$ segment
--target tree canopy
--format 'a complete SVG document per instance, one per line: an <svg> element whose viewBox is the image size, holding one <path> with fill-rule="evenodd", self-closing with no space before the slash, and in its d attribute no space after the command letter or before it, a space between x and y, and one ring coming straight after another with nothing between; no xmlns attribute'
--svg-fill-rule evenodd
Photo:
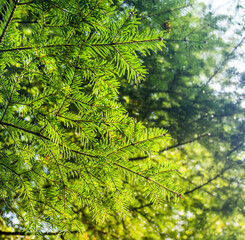
<svg viewBox="0 0 245 240"><path fill-rule="evenodd" d="M27 1L7 0L0 3L0 127L0 215L0 239L9 239L13 236L34 236L38 239L222 239L243 239L245 230L244 221L244 106L243 75L236 68L226 65L231 60L241 56L239 51L245 39L242 35L244 29L238 21L233 38L229 41L222 37L234 26L235 18L214 14L206 5L184 0L168 1L151 1L71 0ZM245 9L238 0L236 7L241 14ZM221 90L217 91L213 86L215 81Z"/></svg>

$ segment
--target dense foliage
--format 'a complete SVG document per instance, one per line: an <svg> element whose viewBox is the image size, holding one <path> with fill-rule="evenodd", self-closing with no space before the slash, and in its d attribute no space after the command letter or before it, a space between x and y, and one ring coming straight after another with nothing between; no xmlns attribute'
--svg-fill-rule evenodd
<svg viewBox="0 0 245 240"><path fill-rule="evenodd" d="M133 202L134 194L131 187L124 187L124 180L131 184L141 184L140 190L149 201L159 203L170 197L179 198L181 194L180 190L174 182L172 176L178 173L173 166L155 163L136 164L128 160L138 152L153 154L159 150L159 144L163 145L169 137L165 130L155 128L146 130L141 123L129 117L118 100L119 77L126 74L128 81L134 80L137 85L147 73L136 53L146 54L163 48L162 31L145 30L141 34L138 30L138 19L133 9L120 12L115 10L110 1L68 1L35 1L28 3L15 1L11 2L5 1L5 13L1 27L0 48L1 60L1 120L1 158L0 162L1 182L0 198L6 212L16 213L21 220L24 230L38 236L44 231L60 231L65 235L71 231L84 231L83 223L76 217L82 209L86 208L91 219L102 222L109 218L111 212L116 212L119 218L126 214L129 202Z"/></svg>
<svg viewBox="0 0 245 240"><path fill-rule="evenodd" d="M0 209L3 239L13 236L35 234L45 239L164 239L168 240L183 239L244 239L245 232L244 191L244 76L236 68L226 65L231 60L242 56L241 47L244 41L244 7L239 0L231 4L243 21L231 16L214 14L206 5L186 0L152 0L102 1L47 1L17 2L6 0L1 3L1 58L1 112ZM172 139L161 129L169 129ZM154 129L144 129L143 124ZM174 199L183 199L176 204ZM180 171L181 177L175 177Z"/></svg>

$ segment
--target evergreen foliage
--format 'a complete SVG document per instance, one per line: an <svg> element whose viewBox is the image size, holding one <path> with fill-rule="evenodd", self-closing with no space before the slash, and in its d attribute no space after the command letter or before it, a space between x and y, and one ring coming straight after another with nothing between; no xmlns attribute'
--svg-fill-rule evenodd
<svg viewBox="0 0 245 240"><path fill-rule="evenodd" d="M173 175L178 174L174 167L150 162L139 164L128 160L139 152L153 156L170 138L166 131L158 128L146 129L141 123L128 116L126 110L118 101L119 77L126 74L128 81L134 81L137 86L147 72L138 56L157 51L165 46L162 40L164 32L146 29L140 33L138 29L139 19L134 9L119 12L110 0L100 1L74 0L68 1L62 0L8 1L1 1L2 19L0 26L0 53L1 57L0 68L0 124L1 128L0 173L0 200L4 201L6 212L17 213L18 218L22 219L24 230L38 236L47 230L67 233L71 231L83 231L83 225L77 220L76 211L82 208L89 208L89 214L95 221L102 222L109 218L111 211L115 212L121 217L127 213L128 205L134 197L133 188L123 186L125 181L131 184L141 184L145 198L154 203L161 203L166 199L181 197L180 189L172 179Z"/></svg>

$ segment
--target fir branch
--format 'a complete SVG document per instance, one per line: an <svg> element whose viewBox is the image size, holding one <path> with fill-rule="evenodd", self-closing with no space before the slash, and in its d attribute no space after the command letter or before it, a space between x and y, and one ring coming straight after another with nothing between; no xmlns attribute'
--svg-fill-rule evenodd
<svg viewBox="0 0 245 240"><path fill-rule="evenodd" d="M8 99L9 98L10 99L8 95L8 93L5 85L3 81L0 81L1 84ZM1 75L0 77L2 78L4 76Z"/></svg>
<svg viewBox="0 0 245 240"><path fill-rule="evenodd" d="M15 177L15 181L21 186L21 193L25 195L25 201L16 205L29 213L30 231L34 231L31 224L35 221L35 231L52 222L54 228L63 228L65 232L79 228L73 221L73 212L77 200L76 195L80 198L79 206L88 207L97 220L103 220L115 210L119 213L123 213L128 201L119 190L123 189L124 185L119 165L134 172L129 168L113 162L118 158L125 159L135 151L154 152L155 144L165 135L163 130L155 130L147 132L140 123L132 125L133 120L129 117L122 105L117 102L119 84L118 75L123 74L128 70L132 76L146 73L135 51L139 51L146 55L150 50L155 50L164 44L153 41L162 41L157 32L153 31L140 34L137 28L137 19L132 19L132 24L127 22L133 14L117 19L114 9L107 1L95 0L92 5L86 4L81 6L75 0L67 5L61 1L46 2L41 0L37 1L21 3L21 9L31 14L25 19L38 23L30 25L32 34L22 38L22 28L14 25L3 37L5 43L5 38L14 36L14 41L4 44L0 50L3 62L1 69L2 75L1 91L2 111L0 122L5 149L1 149L3 153L3 164L16 172L22 179ZM151 171L152 176L146 177L149 173L136 173L137 179L143 178L153 191L161 186L166 195L172 195L174 191L165 187L150 177L164 172L157 173ZM21 23L23 18L17 10L10 24L15 20ZM3 171L7 173L5 177L10 184L10 177L15 175L2 167ZM82 36L69 43L75 33L78 28ZM8 161L15 158L19 162L13 163ZM8 86L8 79L16 80ZM57 27L52 29L52 33L45 27ZM121 34L125 28L128 36ZM13 182L13 193L17 190ZM14 198L9 196L10 202ZM37 234L45 235L41 231ZM54 202L58 207L53 207ZM7 190L3 185L2 189Z"/></svg>
<svg viewBox="0 0 245 240"><path fill-rule="evenodd" d="M117 150L110 153L106 155L107 157L111 155L115 154L127 148L131 147L135 145L141 144L146 142L158 139L163 137L167 135L166 134L162 134L164 135L157 136L143 140L137 142L133 142L130 144L122 147L118 149Z"/></svg>
<svg viewBox="0 0 245 240"><path fill-rule="evenodd" d="M18 145L15 139L12 134L8 129L6 126L3 126L6 131L7 131L14 142L18 149L19 151L20 149L20 154L24 162L25 162L25 159L22 153L22 151Z"/></svg>
<svg viewBox="0 0 245 240"><path fill-rule="evenodd" d="M127 60L120 52L116 47L113 47L115 50L120 56L129 67L131 69L135 72L137 76L141 76L141 73L138 72ZM137 84L138 86L138 82L139 82L137 77Z"/></svg>
<svg viewBox="0 0 245 240"><path fill-rule="evenodd" d="M2 121L4 118L10 105L13 98L14 93L15 89L16 86L20 79L23 74L24 71L22 71L19 75L13 86L10 97L8 100L8 104L7 105L0 121Z"/></svg>
<svg viewBox="0 0 245 240"><path fill-rule="evenodd" d="M122 45L137 44L142 43L153 42L166 40L167 39L163 39L161 37L154 39L138 40L132 40L128 42L115 42L107 43L95 44L91 44L91 47L98 47L113 46Z"/></svg>
<svg viewBox="0 0 245 240"><path fill-rule="evenodd" d="M114 42L118 35L121 31L125 25L131 17L131 16L135 14L132 12L129 13L131 14L127 17L122 25L118 30L112 41L113 42Z"/></svg>
<svg viewBox="0 0 245 240"><path fill-rule="evenodd" d="M29 193L25 184L22 177L20 175L19 178L20 178L23 185L27 194L28 201L31 207L34 219L35 227L35 236L37 233L37 223L36 216L34 212L34 208L32 202L31 204L31 200L29 196ZM31 224L31 220L29 215L29 225Z"/></svg>
<svg viewBox="0 0 245 240"><path fill-rule="evenodd" d="M224 168L219 172L221 173L219 173L212 178L211 178L207 181L204 183L199 185L192 189L185 192L184 195L187 195L194 192L195 191L202 188L203 187L209 184L215 180L223 175L226 171L230 169L230 167L226 167Z"/></svg>
<svg viewBox="0 0 245 240"><path fill-rule="evenodd" d="M12 19L18 3L20 1L18 0L13 0L14 4L13 8L9 17L5 26L1 35L0 36L0 46L2 43L3 38L6 33L7 30Z"/></svg>
<svg viewBox="0 0 245 240"><path fill-rule="evenodd" d="M119 191L113 178L110 172L109 171L110 176L115 187L118 198L120 202L120 205L123 213L124 212L126 211L124 210L120 195Z"/></svg>
<svg viewBox="0 0 245 240"><path fill-rule="evenodd" d="M171 149L177 148L184 145L194 142L204 137L209 137L212 135L208 134L204 134L202 135L201 135L197 137L184 142L178 143L174 145L167 147L166 148L159 151L158 154L163 153L161 152L169 151ZM143 160L149 157L148 154L147 156L142 156L128 159L131 161Z"/></svg>
<svg viewBox="0 0 245 240"><path fill-rule="evenodd" d="M160 204L160 201L152 186L150 182L151 181L146 180L148 185L150 186L151 190L152 191L154 195L156 200L157 200L158 204Z"/></svg>
<svg viewBox="0 0 245 240"><path fill-rule="evenodd" d="M163 39L164 41L169 42L179 42L194 43L200 43L207 44L207 41L203 41L193 40L188 40L185 38L183 39Z"/></svg>
<svg viewBox="0 0 245 240"><path fill-rule="evenodd" d="M89 15L93 14L92 13L100 3L102 0L98 0L98 1L95 6L91 9L91 11L80 20L78 24L79 26ZM70 35L68 36L67 41L68 42L69 42L71 38L74 34L76 29L74 27Z"/></svg>
<svg viewBox="0 0 245 240"><path fill-rule="evenodd" d="M64 213L66 213L66 196L65 185L66 187L63 175L58 161L54 153L53 152L48 146L44 139L42 139L43 143L44 143L51 154L53 158L54 159L60 175L63 187L63 197L64 209ZM66 233L67 231L67 224L66 226Z"/></svg>
<svg viewBox="0 0 245 240"><path fill-rule="evenodd" d="M30 46L19 47L7 49L0 49L0 52L11 52L16 51L31 50L38 48L50 48L65 47L76 47L80 45L78 44L58 44L54 45L50 45L38 46L34 47Z"/></svg>
<svg viewBox="0 0 245 240"><path fill-rule="evenodd" d="M18 126L8 123L1 121L0 120L0 125L3 125L12 127L23 131L39 137L46 140L51 141L51 139L43 135L39 132L31 131L33 130L26 129L22 127ZM93 155L81 152L77 150L71 149L70 150L70 151L75 153L81 155L93 158L97 158L100 156L98 155Z"/></svg>
<svg viewBox="0 0 245 240"><path fill-rule="evenodd" d="M157 182L149 177L143 175L128 168L119 164L114 162L113 164L132 173L141 177L156 184L157 185L158 185L169 192L174 193L172 194L179 196L177 197L181 197L181 194L174 191L168 188Z"/></svg>
<svg viewBox="0 0 245 240"><path fill-rule="evenodd" d="M86 46L89 47L99 47L112 46L123 45L136 44L143 43L160 41L160 42L164 40L165 41L171 41L167 39L162 39L161 37L159 38L154 39L138 40L134 40L127 42L115 42L107 43L93 44ZM54 44L56 45L52 45L36 46L39 48L49 48L66 47L77 47L82 45L80 44ZM0 52L10 52L15 51L32 50L36 48L36 47L29 46L25 46L23 47L19 47L7 49L0 49ZM182 40L172 40L175 41L184 41Z"/></svg>
<svg viewBox="0 0 245 240"><path fill-rule="evenodd" d="M43 1L45 0L41 0L42 2L42 18L43 22L40 34L40 38L42 36L46 22L45 17L44 6L44 2Z"/></svg>
<svg viewBox="0 0 245 240"><path fill-rule="evenodd" d="M38 132L33 131L28 129L26 129L22 127L14 125L13 124L1 121L0 120L0 125L9 126L23 131L39 137L44 138L42 139L50 140L49 138L43 135Z"/></svg>
<svg viewBox="0 0 245 240"><path fill-rule="evenodd" d="M83 165L86 172L96 191L100 197L99 199L101 202L102 198L98 190L94 184L94 183L90 175L90 172L88 171L86 166L84 162L83 161L82 159L82 165ZM84 179L78 170L75 170L82 179L87 185L94 196L96 200L99 200L98 199L98 198L94 192L91 188L87 181ZM95 202L99 216L100 216L100 219L102 219L100 211L98 205L97 201L96 201Z"/></svg>
<svg viewBox="0 0 245 240"><path fill-rule="evenodd" d="M13 22L21 24L36 24L39 22L37 21L18 21L17 20L13 21Z"/></svg>
<svg viewBox="0 0 245 240"><path fill-rule="evenodd" d="M175 170L165 170L151 175L148 177L152 177L163 173L175 172L179 172L179 170L177 169L173 169Z"/></svg>
<svg viewBox="0 0 245 240"><path fill-rule="evenodd" d="M19 174L15 171L9 167L5 165L6 164L0 162L0 165L4 166L5 168L9 170L13 173L19 178L22 183L22 184L24 187L28 200L30 206L33 214L35 226L35 234L37 234L37 229L36 216L34 212L34 208L32 202L31 204L31 200L29 196L29 192L28 191L25 183L22 177L21 178L21 174ZM29 215L29 225L31 222L30 216Z"/></svg>
<svg viewBox="0 0 245 240"><path fill-rule="evenodd" d="M74 82L77 70L79 69L77 68L79 63L81 50L82 50L83 44L81 44L77 58L76 63L74 69L72 80L70 85L70 89L72 89ZM62 109L66 101L68 96L65 96L65 98L63 102L58 110L55 114L56 117Z"/></svg>
<svg viewBox="0 0 245 240"><path fill-rule="evenodd" d="M207 185L211 183L215 180L223 176L223 174L227 171L231 169L232 165L232 164L227 165L229 166L224 166L219 173L214 176L204 183L197 186L192 189L185 192L184 194L186 195L192 193L197 190L202 188ZM237 146L229 151L227 152L226 157L226 161L234 163L238 163L236 162L235 162L230 159L229 158L232 153L236 151L238 151L236 150L244 145L244 142L243 142Z"/></svg>

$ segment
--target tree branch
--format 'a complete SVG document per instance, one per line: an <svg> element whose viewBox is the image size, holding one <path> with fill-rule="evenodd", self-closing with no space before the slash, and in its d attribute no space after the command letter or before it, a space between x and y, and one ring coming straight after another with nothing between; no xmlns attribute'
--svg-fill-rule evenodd
<svg viewBox="0 0 245 240"><path fill-rule="evenodd" d="M133 170L119 164L114 162L113 164L121 168L125 169L125 170L130 172L143 178L146 179L146 180L149 184L149 181L154 183L161 187L167 191L173 193L173 194L179 196L177 197L182 197L182 195L181 194L174 191L166 187L154 180L149 177L147 177L137 172L133 171Z"/></svg>
<svg viewBox="0 0 245 240"><path fill-rule="evenodd" d="M0 120L0 125L7 126L9 126L23 131L39 137L43 139L45 139L49 141L51 141L51 139L45 136L38 132L33 131L28 129L23 128L12 124L1 121ZM87 154L79 151L77 150L70 149L70 151L78 154L90 157L96 158L99 156Z"/></svg>
<svg viewBox="0 0 245 240"><path fill-rule="evenodd" d="M12 232L0 231L0 235L13 236L28 236L33 235L29 232L26 232L22 231ZM64 233L62 232L41 232L41 235L61 235ZM72 235L73 234L79 233L79 231L71 231Z"/></svg>
<svg viewBox="0 0 245 240"><path fill-rule="evenodd" d="M231 57L235 52L242 44L245 39L245 37L242 38L242 39L233 49L226 57L222 62L216 69L209 79L207 81L197 94L194 100L194 102L195 104L198 99L201 93L213 79L223 68L230 59Z"/></svg>
<svg viewBox="0 0 245 240"><path fill-rule="evenodd" d="M18 0L14 0L14 5L10 15L6 24L0 37L0 45L1 45L3 38L5 34L12 19L18 3L20 1Z"/></svg>
<svg viewBox="0 0 245 240"><path fill-rule="evenodd" d="M165 149L159 151L158 153L163 153L161 152L167 151L171 149L175 148L191 143L204 137L211 136L208 134L204 134L197 137L198 138L191 139L185 142L180 143L170 146ZM128 159L131 161L143 160L149 157L148 155L146 156L144 156L132 158Z"/></svg>
<svg viewBox="0 0 245 240"><path fill-rule="evenodd" d="M229 169L231 168L229 166L228 168L224 168L221 172L214 177L210 179L206 182L190 190L185 192L184 195L187 195L207 185L218 178L224 174L224 172L228 170Z"/></svg>

